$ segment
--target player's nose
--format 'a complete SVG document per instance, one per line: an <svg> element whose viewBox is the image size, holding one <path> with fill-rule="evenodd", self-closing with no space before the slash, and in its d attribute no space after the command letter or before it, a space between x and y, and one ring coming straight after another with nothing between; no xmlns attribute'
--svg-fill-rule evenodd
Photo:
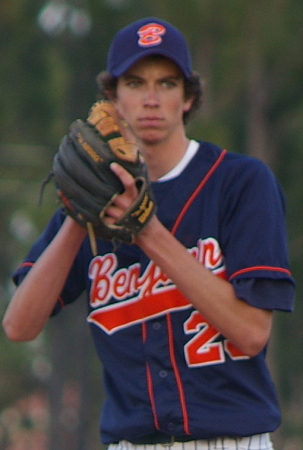
<svg viewBox="0 0 303 450"><path fill-rule="evenodd" d="M152 106L154 107L159 105L159 96L156 87L152 86L150 86L146 88L144 95L144 105L148 106Z"/></svg>

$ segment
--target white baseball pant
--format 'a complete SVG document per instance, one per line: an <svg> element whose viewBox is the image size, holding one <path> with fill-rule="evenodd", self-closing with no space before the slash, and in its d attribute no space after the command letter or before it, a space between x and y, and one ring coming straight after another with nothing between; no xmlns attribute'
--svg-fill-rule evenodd
<svg viewBox="0 0 303 450"><path fill-rule="evenodd" d="M274 450L268 433L264 433L248 437L239 437L231 438L227 437L203 440L190 441L186 442L174 442L167 444L144 444L136 445L126 441L121 441L116 444L110 444L107 450Z"/></svg>

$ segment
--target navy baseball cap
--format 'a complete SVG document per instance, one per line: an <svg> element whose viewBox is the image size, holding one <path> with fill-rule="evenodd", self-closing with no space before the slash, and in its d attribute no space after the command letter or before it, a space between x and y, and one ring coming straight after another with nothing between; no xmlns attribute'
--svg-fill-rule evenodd
<svg viewBox="0 0 303 450"><path fill-rule="evenodd" d="M189 78L192 72L191 60L187 44L185 38L179 30L167 22L153 17L148 17L139 20L120 30L114 37L108 52L107 65L107 71L112 75L117 78L124 74L130 67L142 58L149 55L161 55L167 57L177 64L182 71L185 77Z"/></svg>

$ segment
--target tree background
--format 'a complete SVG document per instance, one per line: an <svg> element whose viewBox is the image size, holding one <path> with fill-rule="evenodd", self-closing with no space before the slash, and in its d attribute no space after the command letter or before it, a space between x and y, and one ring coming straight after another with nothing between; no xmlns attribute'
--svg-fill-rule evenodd
<svg viewBox="0 0 303 450"><path fill-rule="evenodd" d="M276 450L303 450L303 373L302 280L301 273L303 250L302 218L303 212L303 126L302 74L303 0L185 0L156 0L149 2L133 0L0 0L0 158L0 243L0 311L2 316L14 289L10 277L57 207L54 189L49 185L45 190L42 205L38 205L41 182L49 172L53 156L71 121L78 117L85 118L89 108L96 97L96 75L105 68L107 50L114 33L127 24L144 16L156 16L170 21L183 31L192 50L193 66L203 77L205 93L203 108L188 127L188 134L193 138L209 140L232 151L254 155L267 163L277 176L286 194L291 268L297 284L296 308L294 314L276 312L273 335L269 347L269 362L277 387L283 414L282 426L272 435ZM84 301L80 299L50 323L35 341L22 344L8 342L1 328L0 335L0 450L101 450L98 434L98 418L102 395L100 364L96 359L85 319Z"/></svg>

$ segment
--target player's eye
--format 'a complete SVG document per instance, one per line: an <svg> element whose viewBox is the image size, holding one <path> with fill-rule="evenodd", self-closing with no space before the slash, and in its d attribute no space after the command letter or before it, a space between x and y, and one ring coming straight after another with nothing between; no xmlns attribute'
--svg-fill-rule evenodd
<svg viewBox="0 0 303 450"><path fill-rule="evenodd" d="M141 86L142 82L141 81L137 79L132 79L134 80L129 80L126 84L128 87L132 88L136 88L140 86Z"/></svg>
<svg viewBox="0 0 303 450"><path fill-rule="evenodd" d="M178 84L173 80L163 80L161 84L163 85L161 86L168 88L168 89L173 88Z"/></svg>

